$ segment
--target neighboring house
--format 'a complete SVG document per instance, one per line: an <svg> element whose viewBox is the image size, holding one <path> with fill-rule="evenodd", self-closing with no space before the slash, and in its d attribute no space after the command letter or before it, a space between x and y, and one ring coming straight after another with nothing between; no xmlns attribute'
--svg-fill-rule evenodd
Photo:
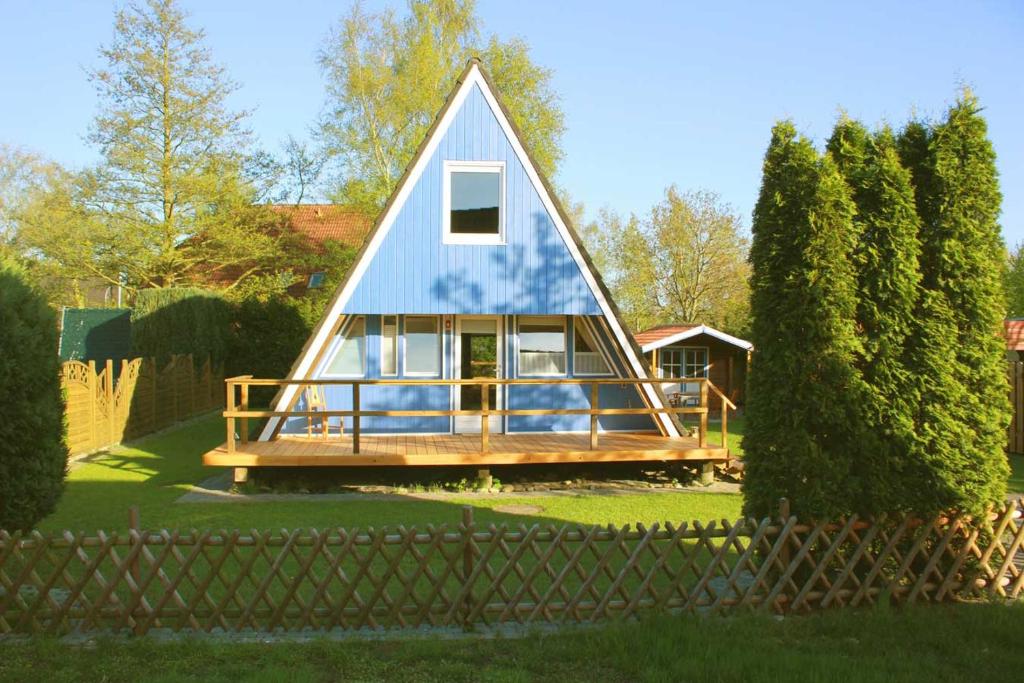
<svg viewBox="0 0 1024 683"><path fill-rule="evenodd" d="M706 378L719 388L737 405L743 404L748 356L753 347L750 342L727 334L709 326L696 324L657 326L633 335L658 377L675 379ZM662 386L666 394L680 393L686 396L691 396L700 389L693 383L677 382ZM716 407L712 402L711 408L715 411Z"/></svg>
<svg viewBox="0 0 1024 683"><path fill-rule="evenodd" d="M292 243L310 254L323 253L325 243L330 241L356 249L362 245L372 225L372 220L364 213L346 206L329 204L273 204L270 209L285 219L279 227L292 232L299 238ZM322 286L328 273L320 269L300 268L294 273L298 281L287 290L292 296L301 296L307 289L316 289ZM204 276L205 284L223 288L233 284L248 270L240 265L215 271Z"/></svg>
<svg viewBox="0 0 1024 683"><path fill-rule="evenodd" d="M474 464L632 460L722 460L728 449L686 436L622 320L555 195L531 159L495 90L476 61L472 61L459 79L377 221L354 264L287 377L306 384L286 384L271 405L276 412L344 411L344 436L338 436L339 419L332 419L331 438L304 440L309 432L319 433L309 415L271 416L256 442L228 445L205 455L206 464L242 467L267 465ZM457 384L476 377L494 380L485 395L480 384ZM374 411L360 417L356 432L351 411ZM602 414L589 415L595 393Z"/></svg>
<svg viewBox="0 0 1024 683"><path fill-rule="evenodd" d="M1015 361L1020 360L1024 360L1024 329L1024 319L1008 319L1004 321L1004 335L1006 339L1007 359Z"/></svg>

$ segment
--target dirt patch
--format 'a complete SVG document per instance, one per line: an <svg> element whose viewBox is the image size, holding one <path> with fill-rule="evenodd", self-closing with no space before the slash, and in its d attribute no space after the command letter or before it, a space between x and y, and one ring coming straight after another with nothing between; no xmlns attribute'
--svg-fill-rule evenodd
<svg viewBox="0 0 1024 683"><path fill-rule="evenodd" d="M525 504L507 504L493 507L494 511L505 514L526 515L533 515L540 514L544 510L541 506Z"/></svg>

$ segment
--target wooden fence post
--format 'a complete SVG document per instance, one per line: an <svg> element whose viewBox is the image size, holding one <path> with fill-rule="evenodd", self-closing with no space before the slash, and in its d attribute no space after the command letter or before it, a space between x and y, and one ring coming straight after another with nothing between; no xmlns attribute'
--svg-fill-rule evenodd
<svg viewBox="0 0 1024 683"><path fill-rule="evenodd" d="M106 445L115 443L114 437L115 431L115 417L114 394L113 363L112 359L106 359L105 364L106 381L104 389L105 391L105 401L107 406L106 417L106 430L107 440Z"/></svg>
<svg viewBox="0 0 1024 683"><path fill-rule="evenodd" d="M92 450L99 447L98 426L97 428L98 416L97 406L99 401L98 388L98 382L95 361L91 360L88 363L89 412L89 443L88 450Z"/></svg>
<svg viewBox="0 0 1024 683"><path fill-rule="evenodd" d="M172 418L172 424L178 422L179 417L178 402L178 383L177 360L177 356L171 355L168 366L164 369L169 371L170 379L169 383L171 387L171 403L173 407Z"/></svg>
<svg viewBox="0 0 1024 683"><path fill-rule="evenodd" d="M191 353L188 356L188 369L189 391L189 407L190 409L188 417L193 417L197 412L197 408L195 391L196 379L196 371L194 357Z"/></svg>
<svg viewBox="0 0 1024 683"><path fill-rule="evenodd" d="M788 522L791 516L790 502L788 498L782 497L779 501L779 511L780 531ZM780 560L784 567L788 568L791 560L790 555L790 544L788 536L781 540L783 544L780 553Z"/></svg>
<svg viewBox="0 0 1024 683"><path fill-rule="evenodd" d="M129 570L134 586L133 592L139 593L141 584L141 571L138 557L141 551L136 552L135 547L142 542L139 510L137 506L133 505L128 509L129 527L129 533L131 544L129 552L135 554L130 564ZM136 635L142 635L140 620L135 619L136 613L127 615L132 618ZM136 606L135 611L139 611L143 605L142 595L138 596L133 602Z"/></svg>
<svg viewBox="0 0 1024 683"><path fill-rule="evenodd" d="M469 583L474 569L474 543L473 538L474 526L474 507L465 504L462 509L462 522L460 528L464 543L462 568L463 576L463 583L465 594L463 602L463 615L462 619L464 629L469 627L469 618L473 605L472 587Z"/></svg>

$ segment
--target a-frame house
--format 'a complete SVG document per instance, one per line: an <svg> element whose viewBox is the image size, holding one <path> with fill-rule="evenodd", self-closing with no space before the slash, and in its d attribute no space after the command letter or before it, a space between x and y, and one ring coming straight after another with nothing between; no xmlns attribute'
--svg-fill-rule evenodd
<svg viewBox="0 0 1024 683"><path fill-rule="evenodd" d="M706 444L706 408L716 389L706 381L694 405L670 406L628 330L549 185L523 145L517 129L480 63L469 62L371 231L347 277L283 382L258 440L239 446L233 440L205 457L207 464L246 466L274 465L469 464L603 460L725 459L727 449ZM229 380L228 422L243 418L234 404L234 387L258 382L241 378ZM696 439L685 432L678 413L690 412L703 427Z"/></svg>

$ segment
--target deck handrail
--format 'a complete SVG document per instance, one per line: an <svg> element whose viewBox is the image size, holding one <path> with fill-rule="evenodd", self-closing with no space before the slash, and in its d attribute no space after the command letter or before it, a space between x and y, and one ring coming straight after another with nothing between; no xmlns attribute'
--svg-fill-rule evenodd
<svg viewBox="0 0 1024 683"><path fill-rule="evenodd" d="M699 447L707 448L707 438L710 391L721 400L721 448L727 448L727 410L737 408L708 378L686 378L686 382L700 384L699 406L676 406L632 408L600 408L599 403L599 387L603 385L660 385L669 383L663 378L644 379L632 378L483 378L461 379L432 378L400 379L267 379L244 375L225 379L227 395L223 416L226 420L226 448L228 453L235 452L235 419L241 420L240 442L248 442L249 418L321 417L325 424L330 417L351 417L353 453L359 454L362 417L481 417L481 452L489 452L489 418L493 416L561 416L576 415L589 416L590 450L597 450L599 441L598 418L603 415L699 415L698 437ZM481 409L438 409L364 410L360 408L360 387L369 385L384 386L457 386L475 385L481 387ZM352 386L353 407L348 410L249 410L249 386L291 386ZM590 408L493 408L489 407L489 386L528 385L590 385ZM240 393L240 402L235 402L238 389ZM323 429L324 439L328 430Z"/></svg>

